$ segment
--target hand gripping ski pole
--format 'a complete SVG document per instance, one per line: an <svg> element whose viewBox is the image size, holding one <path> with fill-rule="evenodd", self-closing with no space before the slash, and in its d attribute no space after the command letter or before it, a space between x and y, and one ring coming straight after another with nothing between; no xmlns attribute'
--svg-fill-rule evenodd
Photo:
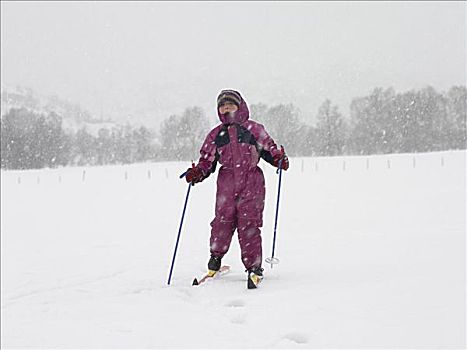
<svg viewBox="0 0 467 350"><path fill-rule="evenodd" d="M180 223L177 238L175 247L174 251L170 270L167 284L170 285L173 270L177 251L183 223L186 210L189 196L192 185L193 184L189 183L184 206ZM181 178L185 177L186 173L186 172L179 177Z"/></svg>
<svg viewBox="0 0 467 350"><path fill-rule="evenodd" d="M275 251L275 246L277 229L278 215L279 210L280 192L281 188L282 166L282 159L281 159L278 164L278 168L277 172L279 175L278 190L276 208L275 220L274 231L273 241L272 252L272 256L265 259L265 262L271 264L271 268L273 268L273 265L279 263L279 259L274 257Z"/></svg>

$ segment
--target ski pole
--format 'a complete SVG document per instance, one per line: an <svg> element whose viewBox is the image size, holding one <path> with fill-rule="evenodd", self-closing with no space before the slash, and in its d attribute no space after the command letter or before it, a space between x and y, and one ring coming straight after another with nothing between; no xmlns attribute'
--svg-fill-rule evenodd
<svg viewBox="0 0 467 350"><path fill-rule="evenodd" d="M184 206L180 223L177 238L175 247L172 260L169 276L167 284L170 285L172 274L176 256L177 251L183 223L186 210L189 196L192 184L190 183L189 182ZM186 172L179 177L181 178L185 177L186 173Z"/></svg>
<svg viewBox="0 0 467 350"><path fill-rule="evenodd" d="M273 265L279 263L279 259L278 259L274 257L275 251L275 247L277 230L278 214L279 210L280 192L281 188L282 168L282 159L281 159L278 164L278 169L277 171L279 174L278 190L276 208L275 220L274 231L273 242L272 251L272 255L271 257L266 259L266 262L271 264L271 268L273 268Z"/></svg>

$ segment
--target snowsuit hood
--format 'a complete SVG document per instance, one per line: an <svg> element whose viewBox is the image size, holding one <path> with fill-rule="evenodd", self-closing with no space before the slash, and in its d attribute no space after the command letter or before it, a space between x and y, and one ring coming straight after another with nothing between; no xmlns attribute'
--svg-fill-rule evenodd
<svg viewBox="0 0 467 350"><path fill-rule="evenodd" d="M231 113L221 114L219 111L219 107L217 110L218 116L222 124L242 124L248 120L249 118L249 110L247 104L239 92L234 90L241 98L241 101L237 111L233 113Z"/></svg>

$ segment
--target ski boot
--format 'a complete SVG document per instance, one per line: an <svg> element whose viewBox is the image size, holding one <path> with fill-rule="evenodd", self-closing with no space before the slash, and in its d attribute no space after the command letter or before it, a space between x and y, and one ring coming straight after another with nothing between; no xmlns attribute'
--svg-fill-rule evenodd
<svg viewBox="0 0 467 350"><path fill-rule="evenodd" d="M247 269L248 275L247 288L250 289L256 289L260 282L262 281L263 277L263 273L264 269L260 267L255 267L248 270Z"/></svg>
<svg viewBox="0 0 467 350"><path fill-rule="evenodd" d="M208 263L208 275L213 276L218 272L221 267L221 261L222 257L218 256L211 255L211 257Z"/></svg>

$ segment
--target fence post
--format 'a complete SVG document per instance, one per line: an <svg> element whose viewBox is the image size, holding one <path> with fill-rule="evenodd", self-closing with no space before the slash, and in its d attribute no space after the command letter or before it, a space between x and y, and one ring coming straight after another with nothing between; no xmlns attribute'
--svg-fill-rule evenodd
<svg viewBox="0 0 467 350"><path fill-rule="evenodd" d="M82 175L82 182L85 182L86 172L87 171L83 170Z"/></svg>
<svg viewBox="0 0 467 350"><path fill-rule="evenodd" d="M366 169L369 170L370 164L370 160L368 157L366 160Z"/></svg>

